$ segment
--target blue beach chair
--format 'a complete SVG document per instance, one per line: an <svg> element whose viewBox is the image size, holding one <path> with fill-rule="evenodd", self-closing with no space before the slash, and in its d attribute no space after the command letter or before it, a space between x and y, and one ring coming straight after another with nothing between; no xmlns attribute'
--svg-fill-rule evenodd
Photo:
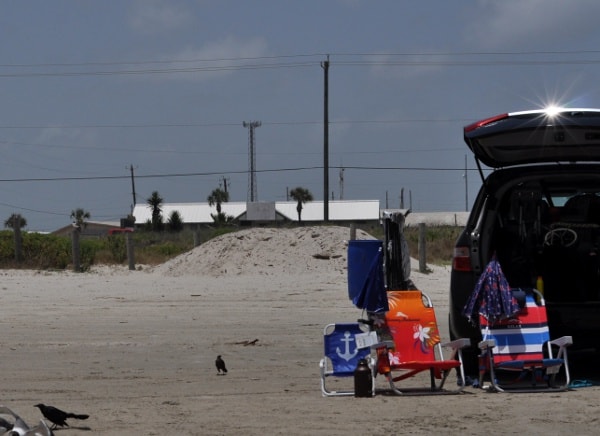
<svg viewBox="0 0 600 436"><path fill-rule="evenodd" d="M334 390L331 389L326 386L326 379L331 378L352 378L357 367L358 363L361 359L366 359L372 371L374 366L370 354L370 347L359 349L357 345L356 335L365 334L358 323L338 323L336 324L328 324L324 329L324 356L320 361L320 368L321 388L323 396L342 396L354 395L354 388L353 379L349 382L344 383ZM372 376L373 382L372 388L373 396L375 391L375 380ZM336 382L342 383L337 379Z"/></svg>

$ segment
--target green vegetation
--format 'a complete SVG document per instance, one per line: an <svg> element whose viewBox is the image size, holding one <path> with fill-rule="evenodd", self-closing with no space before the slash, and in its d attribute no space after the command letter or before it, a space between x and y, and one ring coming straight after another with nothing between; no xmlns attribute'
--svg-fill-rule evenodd
<svg viewBox="0 0 600 436"><path fill-rule="evenodd" d="M425 232L426 254L426 263L436 265L447 265L451 264L455 242L463 229L463 227L451 226L426 226ZM418 248L419 234L419 230L418 226L409 226L404 228L404 233L409 246L411 257L418 259L419 255ZM384 239L383 226L371 226L369 227L361 227L362 229L378 239Z"/></svg>
<svg viewBox="0 0 600 436"><path fill-rule="evenodd" d="M34 233L22 232L22 256L20 261L15 261L14 236L12 230L0 231L0 269L15 268L38 269L66 269L73 265L72 246L70 237ZM202 243L220 235L239 230L238 227L228 226L201 230L197 233L187 228L179 232L155 232L141 229L129 234L134 243L136 264L157 265L192 249L195 243ZM101 237L80 237L81 266L84 271L94 264L127 264L125 237L124 233ZM461 230L460 227L441 226L426 228L427 264L447 265L451 262L454 244ZM405 233L410 249L412 257L418 258L418 227L406 227ZM377 238L384 238L381 226L372 225L360 228Z"/></svg>
<svg viewBox="0 0 600 436"><path fill-rule="evenodd" d="M66 269L72 266L73 258L71 237L22 232L23 255L20 262L15 261L13 231L0 231L0 269L15 268L38 269ZM141 230L130 234L134 242L136 263L153 265L161 263L173 257L188 251L194 247L194 240L205 241L212 237L212 231L208 230L196 235L190 229L179 232L149 232ZM127 259L125 237L124 233L101 237L80 237L81 268L85 270L94 264L126 264Z"/></svg>
<svg viewBox="0 0 600 436"><path fill-rule="evenodd" d="M454 226L427 226L425 235L426 253L426 261L428 264L441 265L449 265L452 261L454 247L455 243L463 228ZM405 230L405 236L408 242L412 258L418 258L418 251L419 231L419 227L407 227Z"/></svg>
<svg viewBox="0 0 600 436"><path fill-rule="evenodd" d="M14 257L14 239L12 231L2 231L0 234L0 267L5 268L12 268L19 267L24 268L47 269L64 269L68 264L72 262L71 247L71 243L68 238L32 233L22 232L22 256L21 261L17 263ZM86 254L90 250L83 250Z"/></svg>

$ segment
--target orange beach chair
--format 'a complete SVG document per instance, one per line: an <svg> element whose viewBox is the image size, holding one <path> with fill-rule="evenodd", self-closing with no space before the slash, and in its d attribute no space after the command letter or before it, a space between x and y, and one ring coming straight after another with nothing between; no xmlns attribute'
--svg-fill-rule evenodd
<svg viewBox="0 0 600 436"><path fill-rule="evenodd" d="M418 290L388 291L389 312L385 314L385 325L379 331L380 344L376 345L377 355L377 371L386 377L393 392L397 394L422 394L459 393L465 385L465 378L462 359L462 349L470 344L470 340L465 338L442 344L434 310L430 297ZM398 388L395 383L411 378L424 371L429 371L429 386ZM457 389L452 390L444 390L444 383L452 370L456 370L460 378ZM443 348L451 348L450 359L444 359Z"/></svg>

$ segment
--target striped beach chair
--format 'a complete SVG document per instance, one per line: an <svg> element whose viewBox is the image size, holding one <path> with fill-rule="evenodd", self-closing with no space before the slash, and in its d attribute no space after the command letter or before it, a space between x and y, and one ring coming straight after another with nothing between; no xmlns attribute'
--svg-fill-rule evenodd
<svg viewBox="0 0 600 436"><path fill-rule="evenodd" d="M480 360L480 386L483 386L484 379L489 375L490 389L498 392L511 391L527 392L567 390L570 380L567 347L572 344L572 336L565 336L551 341L543 296L536 289L513 289L512 291L521 308L514 316L491 323L483 316L479 318L482 337L479 347L481 351ZM560 378L564 383L557 383L557 376L563 367L565 376Z"/></svg>

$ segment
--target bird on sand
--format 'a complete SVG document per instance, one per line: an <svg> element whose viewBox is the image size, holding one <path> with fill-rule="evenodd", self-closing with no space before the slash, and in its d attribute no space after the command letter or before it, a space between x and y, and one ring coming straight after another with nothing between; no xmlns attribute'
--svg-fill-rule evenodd
<svg viewBox="0 0 600 436"><path fill-rule="evenodd" d="M223 375L227 373L228 372L226 368L225 363L221 356L222 355L218 355L215 362L216 367L218 371L218 375Z"/></svg>
<svg viewBox="0 0 600 436"><path fill-rule="evenodd" d="M39 408L43 416L54 424L50 429L56 429L58 425L62 427L67 426L66 419L71 418L82 420L88 419L90 415L84 414L76 414L63 411L57 408L52 406L48 406L40 403L33 406Z"/></svg>

